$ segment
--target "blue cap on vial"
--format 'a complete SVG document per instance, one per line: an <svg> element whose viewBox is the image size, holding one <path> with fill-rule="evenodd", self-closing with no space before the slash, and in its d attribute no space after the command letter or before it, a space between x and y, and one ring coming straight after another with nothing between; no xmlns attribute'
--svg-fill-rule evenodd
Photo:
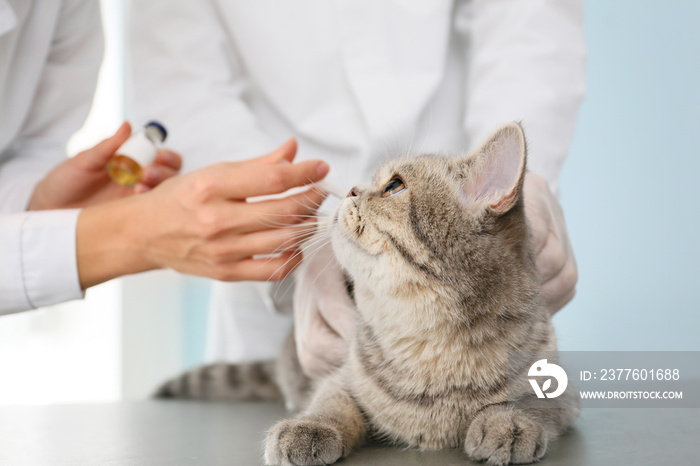
<svg viewBox="0 0 700 466"><path fill-rule="evenodd" d="M156 121L149 121L145 126L146 129L151 128L159 133L161 143L162 142L164 142L167 136L167 131L164 126L160 123Z"/></svg>

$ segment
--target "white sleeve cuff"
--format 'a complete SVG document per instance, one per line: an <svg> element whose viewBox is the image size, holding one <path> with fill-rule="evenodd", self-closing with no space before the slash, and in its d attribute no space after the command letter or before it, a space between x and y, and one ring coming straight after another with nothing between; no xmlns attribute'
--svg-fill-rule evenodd
<svg viewBox="0 0 700 466"><path fill-rule="evenodd" d="M12 313L82 298L84 294L79 283L76 254L76 226L80 209L15 213L1 216L0 221L0 249L2 253L2 259L0 263L0 314Z"/></svg>

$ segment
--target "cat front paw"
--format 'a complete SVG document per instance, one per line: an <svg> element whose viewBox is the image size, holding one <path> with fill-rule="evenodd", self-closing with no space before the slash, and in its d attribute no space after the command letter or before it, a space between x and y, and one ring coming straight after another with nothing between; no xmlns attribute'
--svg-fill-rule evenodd
<svg viewBox="0 0 700 466"><path fill-rule="evenodd" d="M316 420L291 419L281 421L271 428L266 437L265 460L266 465L300 466L305 465L325 465L334 463L344 455L345 451L342 434L338 429Z"/></svg>
<svg viewBox="0 0 700 466"><path fill-rule="evenodd" d="M467 431L465 443L465 451L472 459L494 465L520 464L536 462L544 456L547 446L547 435L544 429L520 410L501 408L484 409L472 422Z"/></svg>

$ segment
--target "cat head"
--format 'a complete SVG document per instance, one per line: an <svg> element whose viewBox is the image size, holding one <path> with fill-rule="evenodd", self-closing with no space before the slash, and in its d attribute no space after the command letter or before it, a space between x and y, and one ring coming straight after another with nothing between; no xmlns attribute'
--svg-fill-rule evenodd
<svg viewBox="0 0 700 466"><path fill-rule="evenodd" d="M457 158L434 155L401 158L388 162L377 171L371 185L355 187L340 204L332 221L332 240L335 253L339 261L357 284L363 284L376 293L409 299L421 290L429 290L462 298L482 294L495 284L507 281L512 269L531 264L522 199L522 187L526 164L526 143L522 128L514 123L502 127L482 146L472 154Z"/></svg>

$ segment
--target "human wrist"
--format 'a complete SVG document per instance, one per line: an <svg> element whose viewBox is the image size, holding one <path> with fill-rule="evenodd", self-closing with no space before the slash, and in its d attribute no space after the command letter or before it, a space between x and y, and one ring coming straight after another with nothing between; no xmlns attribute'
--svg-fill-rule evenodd
<svg viewBox="0 0 700 466"><path fill-rule="evenodd" d="M34 191L27 204L26 210L28 211L32 211L43 210L41 203L38 199L37 193L38 192Z"/></svg>
<svg viewBox="0 0 700 466"><path fill-rule="evenodd" d="M27 204L26 210L31 211L46 210L50 208L49 204L46 201L45 197L47 197L42 194L44 190L42 185L43 181L42 179L36 186L31 195Z"/></svg>
<svg viewBox="0 0 700 466"><path fill-rule="evenodd" d="M156 269L157 265L149 261L144 253L147 240L145 232L150 229L138 217L140 196L128 198L83 209L78 219L76 240L77 246L76 252L80 285L84 289L120 276Z"/></svg>

